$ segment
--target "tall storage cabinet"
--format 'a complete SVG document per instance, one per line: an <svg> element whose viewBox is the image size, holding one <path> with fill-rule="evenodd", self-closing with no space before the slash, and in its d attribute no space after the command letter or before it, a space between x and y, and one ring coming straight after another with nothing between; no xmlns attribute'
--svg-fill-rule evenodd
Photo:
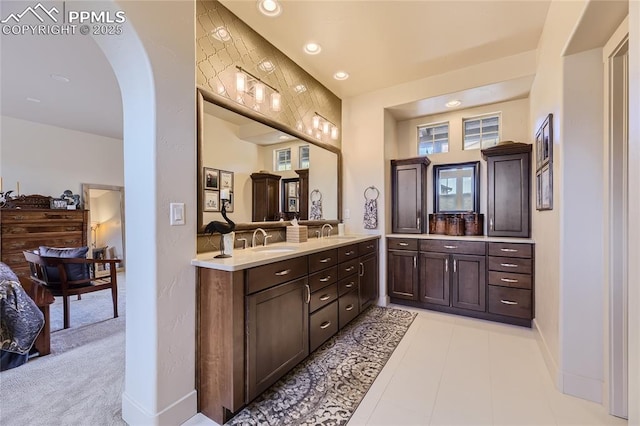
<svg viewBox="0 0 640 426"><path fill-rule="evenodd" d="M279 211L279 184L281 176L268 173L251 173L252 185L252 221L258 222L274 220Z"/></svg>
<svg viewBox="0 0 640 426"><path fill-rule="evenodd" d="M530 219L531 215L530 208L530 168L532 145L524 143L506 142L487 149L482 150L483 157L487 162L488 185L487 236L514 237L521 237L528 238L530 234Z"/></svg>
<svg viewBox="0 0 640 426"><path fill-rule="evenodd" d="M426 157L416 157L407 159L391 161L392 181L392 233L423 233L427 225L423 219L427 206L427 168L431 161Z"/></svg>

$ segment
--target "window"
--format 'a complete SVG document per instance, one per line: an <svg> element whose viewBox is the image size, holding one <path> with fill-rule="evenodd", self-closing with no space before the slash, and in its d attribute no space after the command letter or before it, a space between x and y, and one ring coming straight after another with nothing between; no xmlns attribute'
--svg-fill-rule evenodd
<svg viewBox="0 0 640 426"><path fill-rule="evenodd" d="M448 141L449 131L449 123L441 123L439 124L433 124L418 127L418 156L426 155L436 153L448 152L449 140Z"/></svg>
<svg viewBox="0 0 640 426"><path fill-rule="evenodd" d="M283 149L275 150L275 165L274 170L277 171L291 170L291 149L289 148Z"/></svg>
<svg viewBox="0 0 640 426"><path fill-rule="evenodd" d="M464 140L464 150L483 149L496 145L499 141L500 117L499 113L491 116L486 116L478 118L467 119L463 120Z"/></svg>
<svg viewBox="0 0 640 426"><path fill-rule="evenodd" d="M309 146L301 146L299 149L299 168L301 169L305 169L309 168Z"/></svg>

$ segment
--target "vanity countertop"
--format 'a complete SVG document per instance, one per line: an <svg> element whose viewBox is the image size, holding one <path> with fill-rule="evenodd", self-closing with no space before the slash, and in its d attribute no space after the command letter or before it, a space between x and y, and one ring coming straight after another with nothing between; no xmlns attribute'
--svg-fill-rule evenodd
<svg viewBox="0 0 640 426"><path fill-rule="evenodd" d="M226 258L213 258L219 253L218 251L201 253L191 261L192 265L199 267L227 271L237 271L289 259L322 251L380 238L380 235L351 235L339 236L333 235L327 238L311 239L303 243L293 243L283 242L270 244L253 248L241 249L234 249L232 257Z"/></svg>
<svg viewBox="0 0 640 426"><path fill-rule="evenodd" d="M437 234L388 234L387 237L390 238L424 239L452 240L467 241L492 242L513 243L524 243L533 244L536 242L530 238L502 237L493 237L484 235L480 236L457 236Z"/></svg>

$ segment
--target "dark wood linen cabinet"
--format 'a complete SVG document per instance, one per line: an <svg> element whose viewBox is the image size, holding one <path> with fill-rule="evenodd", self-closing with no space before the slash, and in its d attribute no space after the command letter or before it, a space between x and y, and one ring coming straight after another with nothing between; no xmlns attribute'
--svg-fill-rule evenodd
<svg viewBox="0 0 640 426"><path fill-rule="evenodd" d="M425 231L427 224L423 217L427 209L427 168L431 161L426 156L399 160L391 160L392 182L392 233L422 233Z"/></svg>
<svg viewBox="0 0 640 426"><path fill-rule="evenodd" d="M532 145L524 143L504 142L490 148L482 150L483 157L487 162L488 187L487 236L518 237L528 238L530 234L530 166Z"/></svg>
<svg viewBox="0 0 640 426"><path fill-rule="evenodd" d="M252 185L252 221L257 222L276 220L276 217L279 212L279 184L281 176L268 173L251 173Z"/></svg>

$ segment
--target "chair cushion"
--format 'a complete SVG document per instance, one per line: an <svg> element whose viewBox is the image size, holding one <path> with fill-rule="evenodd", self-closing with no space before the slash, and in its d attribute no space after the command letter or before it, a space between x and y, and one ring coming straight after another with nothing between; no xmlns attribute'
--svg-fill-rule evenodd
<svg viewBox="0 0 640 426"><path fill-rule="evenodd" d="M59 248L43 246L39 246L39 252L40 256L48 257L69 258L86 258L89 247L86 246L74 248ZM88 279L90 278L89 269L87 264L70 264L65 266L68 280L73 281ZM46 267L49 282L60 282L59 272L57 267Z"/></svg>

